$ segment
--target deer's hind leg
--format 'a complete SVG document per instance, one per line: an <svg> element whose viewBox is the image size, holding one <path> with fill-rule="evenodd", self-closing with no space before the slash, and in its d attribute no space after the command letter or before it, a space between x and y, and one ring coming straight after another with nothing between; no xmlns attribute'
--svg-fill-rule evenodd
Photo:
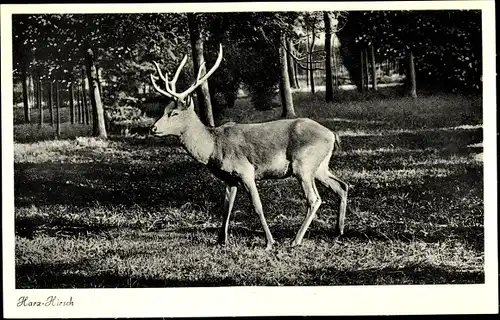
<svg viewBox="0 0 500 320"><path fill-rule="evenodd" d="M300 173L297 177L300 182L308 204L308 210L305 218L293 242L292 241L292 246L300 245L307 230L315 216L316 213L322 202L318 192L315 183L313 174Z"/></svg>
<svg viewBox="0 0 500 320"><path fill-rule="evenodd" d="M338 218L336 226L336 232L340 235L342 235L344 231L345 216L347 204L348 185L343 181L338 178L329 170L328 165L328 157L325 162L321 165L317 172L315 177L325 186L329 188L335 192L339 196L341 201L340 206Z"/></svg>

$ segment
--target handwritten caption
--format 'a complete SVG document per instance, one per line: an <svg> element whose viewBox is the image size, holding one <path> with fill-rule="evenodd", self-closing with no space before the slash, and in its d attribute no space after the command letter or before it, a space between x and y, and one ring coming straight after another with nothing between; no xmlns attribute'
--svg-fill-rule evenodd
<svg viewBox="0 0 500 320"><path fill-rule="evenodd" d="M69 307L74 306L74 302L72 297L65 299L61 299L56 296L49 296L44 300L32 300L27 296L21 296L18 300L17 307Z"/></svg>

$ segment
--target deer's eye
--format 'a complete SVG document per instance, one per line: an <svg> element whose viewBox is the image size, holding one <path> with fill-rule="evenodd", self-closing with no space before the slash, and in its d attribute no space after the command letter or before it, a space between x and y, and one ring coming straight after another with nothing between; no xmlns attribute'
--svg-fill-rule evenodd
<svg viewBox="0 0 500 320"><path fill-rule="evenodd" d="M171 111L169 115L171 117L176 116L180 113L176 110L172 110L174 111Z"/></svg>

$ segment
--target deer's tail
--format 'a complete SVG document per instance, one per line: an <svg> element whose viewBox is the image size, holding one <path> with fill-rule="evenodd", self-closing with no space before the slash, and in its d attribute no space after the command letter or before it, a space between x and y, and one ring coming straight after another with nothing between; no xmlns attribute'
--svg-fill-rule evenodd
<svg viewBox="0 0 500 320"><path fill-rule="evenodd" d="M333 151L340 151L341 149L341 141L340 137L337 133L333 132L334 138Z"/></svg>

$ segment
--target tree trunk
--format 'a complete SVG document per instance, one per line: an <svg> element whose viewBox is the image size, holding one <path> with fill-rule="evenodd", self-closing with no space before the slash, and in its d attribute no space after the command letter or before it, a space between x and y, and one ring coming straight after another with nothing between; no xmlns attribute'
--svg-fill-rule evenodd
<svg viewBox="0 0 500 320"><path fill-rule="evenodd" d="M76 106L75 105L76 113L76 117L75 121L77 124L81 123L80 112L80 94L79 87L80 86L76 85L76 90L75 94Z"/></svg>
<svg viewBox="0 0 500 320"><path fill-rule="evenodd" d="M312 36L311 45L309 49L309 54L310 68L309 73L310 71L310 78L311 92L314 93L315 93L315 85L314 78L313 57L312 55L314 50L315 42L315 35L316 35L314 26L313 25L312 32Z"/></svg>
<svg viewBox="0 0 500 320"><path fill-rule="evenodd" d="M43 117L43 113L42 94L42 82L39 76L37 84L37 103L39 110L39 118L40 116L39 122L39 126L42 127L44 121Z"/></svg>
<svg viewBox="0 0 500 320"><path fill-rule="evenodd" d="M360 74L361 78L360 83L360 91L363 92L365 88L365 74L364 57L364 53L363 49L361 49L360 56Z"/></svg>
<svg viewBox="0 0 500 320"><path fill-rule="evenodd" d="M31 107L28 90L29 86L28 78L25 71L23 71L22 79L23 83L23 96L24 116L24 122L26 123L30 123L31 121Z"/></svg>
<svg viewBox="0 0 500 320"><path fill-rule="evenodd" d="M53 96L53 85L52 80L49 80L49 107L50 117L50 121L52 128L54 125L54 117Z"/></svg>
<svg viewBox="0 0 500 320"><path fill-rule="evenodd" d="M287 39L286 41L287 51L288 51L287 58L287 64L289 79L290 84L292 88L297 88L298 86L296 82L296 77L295 72L294 61L292 55L291 55L293 51L293 46L291 40Z"/></svg>
<svg viewBox="0 0 500 320"><path fill-rule="evenodd" d="M81 91L81 95L82 117L82 124L88 124L87 119L88 118L87 113L87 112L86 94L84 90Z"/></svg>
<svg viewBox="0 0 500 320"><path fill-rule="evenodd" d="M325 35L325 41L326 59L325 63L326 73L326 82L325 99L327 103L333 101L333 87L332 64L332 37L331 18L328 11L324 11Z"/></svg>
<svg viewBox="0 0 500 320"><path fill-rule="evenodd" d="M337 56L335 48L332 48L332 60L331 58L332 64L332 84L334 89L338 87L338 75L337 60ZM333 41L332 42L333 44Z"/></svg>
<svg viewBox="0 0 500 320"><path fill-rule="evenodd" d="M96 67L97 74L96 75L97 82L99 91L101 98L102 101L103 95L101 80L101 69Z"/></svg>
<svg viewBox="0 0 500 320"><path fill-rule="evenodd" d="M288 59L286 50L283 46L285 38L283 34L281 37L281 42L279 46L280 68L280 92L282 107L282 118L291 118L296 117L294 109L292 95L290 85L290 78L289 78L287 61Z"/></svg>
<svg viewBox="0 0 500 320"><path fill-rule="evenodd" d="M333 64L334 76L334 88L338 88L340 84L341 75L340 72L341 71L340 66L340 55L338 51L334 46L333 53L334 58L333 60L334 66Z"/></svg>
<svg viewBox="0 0 500 320"><path fill-rule="evenodd" d="M78 99L79 117L79 122L80 124L84 124L84 107L82 93L81 88L79 88L78 93Z"/></svg>
<svg viewBox="0 0 500 320"><path fill-rule="evenodd" d="M23 97L24 115L24 119L25 123L30 123L31 121L31 102L29 96L30 96L29 91L29 79L27 75L27 64L23 60L22 65L22 91Z"/></svg>
<svg viewBox="0 0 500 320"><path fill-rule="evenodd" d="M28 95L29 105L33 107L34 108L36 102L35 93L35 84L33 78L33 77L30 73L28 76Z"/></svg>
<svg viewBox="0 0 500 320"><path fill-rule="evenodd" d="M88 44L85 51L87 67L86 65L88 84L89 82L89 88L91 104L92 108L93 136L105 139L107 138L107 135L105 126L104 111L101 99L99 88L95 63L94 59L94 55L92 50Z"/></svg>
<svg viewBox="0 0 500 320"><path fill-rule="evenodd" d="M366 80L365 78L366 89L369 90L370 77L369 66L368 50L365 46L364 52L365 62L365 74Z"/></svg>
<svg viewBox="0 0 500 320"><path fill-rule="evenodd" d="M71 82L70 85L69 89L70 99L70 123L73 124L75 123L75 117L74 98L74 89L73 82Z"/></svg>
<svg viewBox="0 0 500 320"><path fill-rule="evenodd" d="M306 79L306 86L308 87L310 86L309 75L309 69L308 71L309 65L309 52L310 42L308 34L308 29L306 29L307 40L306 55L306 67L305 71Z"/></svg>
<svg viewBox="0 0 500 320"><path fill-rule="evenodd" d="M78 85L76 87L75 101L76 100L75 112L76 112L75 118L75 122L79 124L80 122L81 124L80 106L80 93Z"/></svg>
<svg viewBox="0 0 500 320"><path fill-rule="evenodd" d="M295 78L294 80L296 84L296 88L300 88L299 75L299 71L298 67L296 62L295 64L295 60L293 64L294 68L294 74Z"/></svg>
<svg viewBox="0 0 500 320"><path fill-rule="evenodd" d="M60 126L60 102L59 85L59 81L56 80L56 84L55 82L56 88L56 99L55 103L56 109L56 136L59 137L61 133Z"/></svg>
<svg viewBox="0 0 500 320"><path fill-rule="evenodd" d="M374 91L377 91L378 89L377 85L376 66L376 62L374 48L373 44L370 45L371 57L372 76L372 87Z"/></svg>
<svg viewBox="0 0 500 320"><path fill-rule="evenodd" d="M413 52L410 51L409 54L409 62L408 60L409 70L408 74L410 81L410 93L413 98L417 98L416 87L416 77L414 61L414 57Z"/></svg>
<svg viewBox="0 0 500 320"><path fill-rule="evenodd" d="M82 122L83 123L88 125L90 121L89 117L88 106L86 91L87 91L86 81L85 70L86 69L82 68L82 105L83 109L82 115L83 119Z"/></svg>
<svg viewBox="0 0 500 320"><path fill-rule="evenodd" d="M198 14L194 13L188 13L187 16L192 50L193 62L193 69L195 77L197 76L197 72L204 61L203 52L203 41L201 37L201 33L200 18ZM211 127L215 126L211 102L208 83L208 79L197 88L197 99L202 121L206 125Z"/></svg>

